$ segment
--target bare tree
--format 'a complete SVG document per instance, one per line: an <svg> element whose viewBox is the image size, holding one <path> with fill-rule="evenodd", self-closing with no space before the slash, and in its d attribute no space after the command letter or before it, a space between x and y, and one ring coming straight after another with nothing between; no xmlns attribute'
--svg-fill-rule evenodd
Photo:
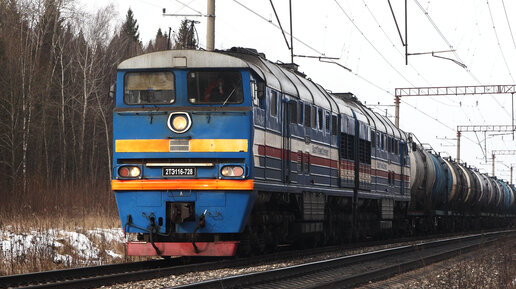
<svg viewBox="0 0 516 289"><path fill-rule="evenodd" d="M7 177L0 178L0 196L3 200L23 198L27 203L33 201L32 208L52 205L46 192L52 192L53 206L65 206L67 202L73 202L74 206L79 202L97 207L99 196L105 197L112 202L112 196L106 193L111 175L111 149L112 120L110 116L114 103L108 96L109 87L115 80L116 67L123 59L142 53L141 43L123 32L123 26L116 27L113 21L116 17L112 6L107 6L91 16L74 8L74 0L2 0L0 4L0 81L0 174ZM5 202L0 202L0 207L5 207ZM41 202L43 196L46 202Z"/></svg>

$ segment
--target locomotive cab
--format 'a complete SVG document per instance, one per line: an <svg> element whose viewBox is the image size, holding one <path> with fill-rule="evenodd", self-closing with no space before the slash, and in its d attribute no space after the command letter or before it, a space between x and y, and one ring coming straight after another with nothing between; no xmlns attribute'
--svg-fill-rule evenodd
<svg viewBox="0 0 516 289"><path fill-rule="evenodd" d="M156 52L128 59L119 65L117 73L116 106L113 115L114 147L112 188L115 194L123 228L126 233L137 233L140 242L129 242L127 248L128 255L234 255L239 234L245 228L247 214L254 202L250 142L251 132L251 97L249 68L245 62L226 55L199 51L184 50Z"/></svg>

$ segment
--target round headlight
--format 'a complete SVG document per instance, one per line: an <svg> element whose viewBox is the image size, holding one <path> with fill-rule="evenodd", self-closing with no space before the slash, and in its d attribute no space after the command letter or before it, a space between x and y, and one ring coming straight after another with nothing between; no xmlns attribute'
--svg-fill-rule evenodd
<svg viewBox="0 0 516 289"><path fill-rule="evenodd" d="M141 172L140 168L137 166L123 166L118 169L118 173L120 177L127 178L135 178L140 176Z"/></svg>
<svg viewBox="0 0 516 289"><path fill-rule="evenodd" d="M188 113L182 112L174 112L169 115L168 121L168 125L169 129L176 133L183 133L187 131L190 128L191 124L191 119Z"/></svg>
<svg viewBox="0 0 516 289"><path fill-rule="evenodd" d="M172 122L172 126L175 130L182 131L187 127L187 120L183 115L179 115L179 116L174 117Z"/></svg>

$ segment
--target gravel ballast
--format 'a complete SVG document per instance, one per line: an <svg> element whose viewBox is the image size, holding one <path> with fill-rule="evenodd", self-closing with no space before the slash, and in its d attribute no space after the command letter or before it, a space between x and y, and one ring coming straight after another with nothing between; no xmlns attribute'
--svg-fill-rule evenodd
<svg viewBox="0 0 516 289"><path fill-rule="evenodd" d="M362 288L483 288L516 288L516 241L507 239L499 242L492 246L487 246L473 252L457 257L430 265L418 270L412 271L384 281L364 285ZM222 269L198 272L193 272L180 275L174 275L162 278L100 287L104 288L159 288L176 286L231 276L280 268L339 256L355 254L360 252L380 249L377 247L360 250L351 250L322 255L317 257L299 258L288 262L261 264L252 267L232 269Z"/></svg>

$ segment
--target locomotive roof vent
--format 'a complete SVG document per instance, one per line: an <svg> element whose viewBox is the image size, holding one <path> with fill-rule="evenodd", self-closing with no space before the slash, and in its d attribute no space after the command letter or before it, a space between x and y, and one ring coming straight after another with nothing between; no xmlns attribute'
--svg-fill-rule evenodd
<svg viewBox="0 0 516 289"><path fill-rule="evenodd" d="M342 100L346 101L350 101L362 105L362 103L353 93L349 92L346 92L342 93L332 93L333 95Z"/></svg>
<svg viewBox="0 0 516 289"><path fill-rule="evenodd" d="M349 92L346 92L342 93L334 93L332 94L339 98L346 101L352 100L356 101L357 99L357 98L353 93Z"/></svg>
<svg viewBox="0 0 516 289"><path fill-rule="evenodd" d="M247 54L256 56L266 59L266 55L263 53L259 52L255 49L253 48L237 47L233 47L225 51L230 52L243 54Z"/></svg>
<svg viewBox="0 0 516 289"><path fill-rule="evenodd" d="M304 78L306 78L306 74L302 73L304 72L299 71L299 65L295 63L284 63L279 61L278 60L276 64L282 67L299 75Z"/></svg>

